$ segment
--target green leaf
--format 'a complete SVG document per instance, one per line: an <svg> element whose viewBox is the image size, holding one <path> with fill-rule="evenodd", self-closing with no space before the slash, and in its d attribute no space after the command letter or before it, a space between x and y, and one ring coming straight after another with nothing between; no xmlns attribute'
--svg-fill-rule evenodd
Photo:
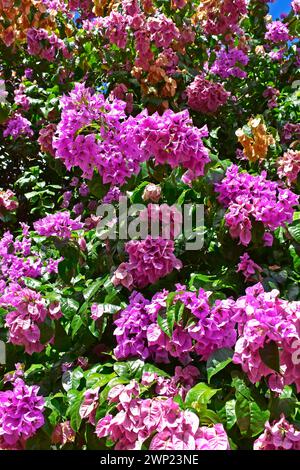
<svg viewBox="0 0 300 470"><path fill-rule="evenodd" d="M86 379L86 387L88 388L103 387L115 377L116 377L116 373L114 372L109 374L105 374L93 373L88 375Z"/></svg>
<svg viewBox="0 0 300 470"><path fill-rule="evenodd" d="M62 312L64 316L68 319L71 319L75 315L78 310L79 306L79 303L73 299L69 298L62 298L60 303Z"/></svg>
<svg viewBox="0 0 300 470"><path fill-rule="evenodd" d="M77 368L72 371L69 370L64 372L62 376L62 384L63 388L67 391L72 390L77 390L80 384L81 379L84 377L83 372L81 368Z"/></svg>
<svg viewBox="0 0 300 470"><path fill-rule="evenodd" d="M233 352L231 349L227 348L223 348L216 351L209 357L206 365L207 371L208 383L210 383L211 378L225 368L228 364L232 362Z"/></svg>
<svg viewBox="0 0 300 470"><path fill-rule="evenodd" d="M151 364L145 364L143 370L143 372L146 372L155 373L160 376L166 377L170 377L170 375L166 372Z"/></svg>
<svg viewBox="0 0 300 470"><path fill-rule="evenodd" d="M170 331L169 323L171 320L169 316L169 321L166 315L166 313L163 314L159 314L157 318L157 322L161 330L170 338L172 337L172 331Z"/></svg>
<svg viewBox="0 0 300 470"><path fill-rule="evenodd" d="M171 307L172 305L173 307L175 297L179 294L176 292L172 292L168 294L166 301L166 305L167 309Z"/></svg>
<svg viewBox="0 0 300 470"><path fill-rule="evenodd" d="M243 395L246 398L251 399L251 389L246 385L244 377L238 375L234 377L232 381L232 387L235 388L236 392L236 396L239 393Z"/></svg>
<svg viewBox="0 0 300 470"><path fill-rule="evenodd" d="M22 278L26 286L32 289L37 290L41 287L42 283L42 282L36 279L25 277Z"/></svg>
<svg viewBox="0 0 300 470"><path fill-rule="evenodd" d="M6 121L9 115L9 107L6 105L2 103L0 103L0 124L1 124Z"/></svg>
<svg viewBox="0 0 300 470"><path fill-rule="evenodd" d="M272 340L268 343L265 343L263 348L259 349L259 354L262 360L266 366L275 371L278 372L280 371L280 365L279 352L278 347L276 342Z"/></svg>
<svg viewBox="0 0 300 470"><path fill-rule="evenodd" d="M70 405L67 411L67 413L70 417L70 424L72 428L75 432L78 432L82 421L80 416L79 411L81 404L84 391L80 392L79 392L72 390L72 400ZM69 393L68 396L69 398Z"/></svg>
<svg viewBox="0 0 300 470"><path fill-rule="evenodd" d="M297 17L293 18L293 21L290 22L289 27L289 31L292 36L298 37L300 34L300 19Z"/></svg>
<svg viewBox="0 0 300 470"><path fill-rule="evenodd" d="M100 287L102 287L106 279L107 278L101 279L99 279L91 283L83 292L84 299L87 301L89 300L99 291Z"/></svg>
<svg viewBox="0 0 300 470"><path fill-rule="evenodd" d="M200 404L197 408L197 412L200 419L201 425L204 425L209 426L212 424L217 424L221 421L217 413L212 410L208 409L206 405L202 405Z"/></svg>
<svg viewBox="0 0 300 470"><path fill-rule="evenodd" d="M231 429L235 424L237 420L236 415L235 408L236 404L236 400L234 399L233 399L226 402L224 407L223 409L225 413L225 415L226 425L227 429Z"/></svg>
<svg viewBox="0 0 300 470"><path fill-rule="evenodd" d="M101 303L103 304L98 304L99 306L103 310L103 314L114 314L121 310L122 308L121 306L108 303Z"/></svg>
<svg viewBox="0 0 300 470"><path fill-rule="evenodd" d="M284 414L286 418L293 417L297 404L297 399L293 392L293 387L285 386L280 396L278 397L272 397L270 410L271 414L271 420L276 420L280 419L280 414Z"/></svg>
<svg viewBox="0 0 300 470"><path fill-rule="evenodd" d="M119 362L115 363L114 366L114 370L118 376L122 378L131 379L135 378L137 379L141 377L143 368L144 366L144 362L140 360L134 360L136 361Z"/></svg>
<svg viewBox="0 0 300 470"><path fill-rule="evenodd" d="M170 334L170 336L172 336L176 319L176 306L174 305L168 309L166 313L167 317L167 321L168 327Z"/></svg>
<svg viewBox="0 0 300 470"><path fill-rule="evenodd" d="M76 314L73 318L71 323L72 337L73 338L74 338L76 334L79 330L83 324L83 323L82 319L80 315Z"/></svg>
<svg viewBox="0 0 300 470"><path fill-rule="evenodd" d="M256 389L252 387L247 387L245 381L240 377L235 377L232 383L236 390L235 412L238 426L242 435L249 437L258 435L264 430L265 422L269 419L270 413L268 409L266 409L266 404L263 404L264 401L262 397L258 394Z"/></svg>
<svg viewBox="0 0 300 470"><path fill-rule="evenodd" d="M215 280L215 276L211 276L203 274L197 273L193 273L195 274L191 274L191 278L189 284L189 288L194 288L199 289L200 287L205 288L206 288L212 285L213 281Z"/></svg>
<svg viewBox="0 0 300 470"><path fill-rule="evenodd" d="M207 384L204 383L200 383L198 384L188 391L185 401L186 405L196 409L197 410L200 406L201 405L206 405L210 402L211 398L221 389L214 389L210 388Z"/></svg>
<svg viewBox="0 0 300 470"><path fill-rule="evenodd" d="M26 371L24 374L25 376L25 378L27 378L31 375L33 375L37 373L41 373L41 372L45 371L46 368L45 365L41 364L32 364Z"/></svg>
<svg viewBox="0 0 300 470"><path fill-rule="evenodd" d="M248 434L248 433L250 429L250 401L238 392L237 397L235 404L235 412L238 426L242 435Z"/></svg>
<svg viewBox="0 0 300 470"><path fill-rule="evenodd" d="M69 284L72 278L75 274L75 269L74 264L67 259L63 259L58 265L58 271L59 275L63 281Z"/></svg>
<svg viewBox="0 0 300 470"><path fill-rule="evenodd" d="M52 411L48 417L48 419L51 425L54 426L60 421L61 417L61 416L65 414L65 407L64 400L67 396L60 392L56 394L46 397L45 398L46 403L46 407Z"/></svg>
<svg viewBox="0 0 300 470"><path fill-rule="evenodd" d="M288 227L288 230L290 234L297 243L300 243L300 221L298 220L294 222L293 223L293 224Z"/></svg>
<svg viewBox="0 0 300 470"><path fill-rule="evenodd" d="M174 305L174 299L178 293L176 292L172 292L167 296L166 305L166 310L161 312L158 316L157 321L161 329L167 336L171 338L172 336L175 323L178 323L180 319L180 314L182 314L182 303L178 302Z"/></svg>
<svg viewBox="0 0 300 470"><path fill-rule="evenodd" d="M61 322L57 321L56 323L55 321L55 348L59 351L68 351L68 350L71 346L71 337L67 335L67 334Z"/></svg>
<svg viewBox="0 0 300 470"><path fill-rule="evenodd" d="M256 436L260 434L264 431L265 427L265 423L269 420L270 413L269 410L265 409L265 410L260 408L258 404L255 402L251 402L250 405L250 427L251 435L252 437Z"/></svg>
<svg viewBox="0 0 300 470"><path fill-rule="evenodd" d="M44 344L48 343L50 339L54 336L55 329L55 325L53 320L51 320L48 318L46 318L44 322L39 325L40 333L40 341L43 345Z"/></svg>
<svg viewBox="0 0 300 470"><path fill-rule="evenodd" d="M94 174L92 180L88 181L88 186L91 194L97 198L102 199L104 195L108 192L110 186L111 185L107 184L104 185L101 178L99 174Z"/></svg>
<svg viewBox="0 0 300 470"><path fill-rule="evenodd" d="M38 429L38 431L32 437L27 440L26 439L25 450L39 451L37 450L50 450L51 448L51 443L50 436L46 433L45 428L45 427Z"/></svg>
<svg viewBox="0 0 300 470"><path fill-rule="evenodd" d="M190 311L188 310L184 304L179 301L177 301L175 307L175 322L178 324L182 321L183 326L185 326L188 320L189 314L190 316Z"/></svg>
<svg viewBox="0 0 300 470"><path fill-rule="evenodd" d="M294 246L292 245L290 245L289 250L291 256L293 260L293 269L298 273L300 273L300 256L298 255L296 250Z"/></svg>
<svg viewBox="0 0 300 470"><path fill-rule="evenodd" d="M187 197L193 195L194 193L195 192L191 189L189 189L182 191L182 192L178 198L176 202L176 206L177 205L181 206L185 201Z"/></svg>

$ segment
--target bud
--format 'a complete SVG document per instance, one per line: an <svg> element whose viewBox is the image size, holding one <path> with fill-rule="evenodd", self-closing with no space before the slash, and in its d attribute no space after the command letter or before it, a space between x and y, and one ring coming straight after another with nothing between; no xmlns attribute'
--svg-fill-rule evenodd
<svg viewBox="0 0 300 470"><path fill-rule="evenodd" d="M257 55L261 55L262 56L266 55L266 53L263 45L259 45L255 47L255 52Z"/></svg>
<svg viewBox="0 0 300 470"><path fill-rule="evenodd" d="M267 24L268 23L272 22L273 18L272 19L272 15L269 14L265 16L265 20Z"/></svg>
<svg viewBox="0 0 300 470"><path fill-rule="evenodd" d="M145 202L150 201L156 203L158 203L160 199L161 195L161 187L152 183L151 183L146 186L142 197Z"/></svg>
<svg viewBox="0 0 300 470"><path fill-rule="evenodd" d="M86 249L86 242L84 238L82 237L81 236L78 240L78 244L81 250L81 251L85 251Z"/></svg>

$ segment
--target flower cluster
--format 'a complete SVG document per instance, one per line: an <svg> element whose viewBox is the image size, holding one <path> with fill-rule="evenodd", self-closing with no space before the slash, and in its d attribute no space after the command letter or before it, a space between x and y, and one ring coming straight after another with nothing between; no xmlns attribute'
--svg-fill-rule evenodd
<svg viewBox="0 0 300 470"><path fill-rule="evenodd" d="M269 147L275 144L275 140L273 136L267 132L266 126L262 118L259 116L255 118L251 118L247 123L247 129L241 128L236 131L236 135L238 138L239 143L243 146L243 152L247 159L250 161L262 160L266 158L268 151ZM250 130L250 136L249 133L249 128Z"/></svg>
<svg viewBox="0 0 300 470"><path fill-rule="evenodd" d="M284 47L281 47L274 49L269 52L268 55L272 61L276 61L281 62L284 57L284 56L286 52L286 48Z"/></svg>
<svg viewBox="0 0 300 470"><path fill-rule="evenodd" d="M133 110L133 94L129 92L128 93L128 89L126 85L122 83L120 83L115 86L111 92L110 97L112 97L112 99L116 99L121 100L126 102L126 112L127 114L131 114Z"/></svg>
<svg viewBox="0 0 300 470"><path fill-rule="evenodd" d="M116 443L115 450L140 449L143 443L155 433L151 440L149 450L210 450L215 449L224 450L229 449L228 439L222 424L216 424L213 428L199 427L199 419L194 413L188 410L182 411L177 403L170 398L162 398L144 399L138 398L139 392L139 386L134 380L128 385L118 385L111 389L108 395L109 403L117 403L116 408L117 414L114 416L110 414L99 420L96 427L96 433L99 438L108 436Z"/></svg>
<svg viewBox="0 0 300 470"><path fill-rule="evenodd" d="M64 0L42 0L44 4L47 8L48 9L55 12L62 12L66 13L67 11L67 6ZM72 2L73 1L69 2L72 6Z"/></svg>
<svg viewBox="0 0 300 470"><path fill-rule="evenodd" d="M101 94L92 94L90 89L85 88L84 84L75 84L73 91L67 96L62 97L62 111L61 120L58 126L57 132L57 136L54 140L54 147L56 150L56 155L63 160L67 168L70 169L74 166L79 166L82 170L85 177L92 178L94 168L97 167L100 152L94 134L88 133L81 134L80 131L92 125L95 122L110 118L100 111L104 109L111 113L112 124L116 124L117 117L124 117L121 104L115 107L110 105Z"/></svg>
<svg viewBox="0 0 300 470"><path fill-rule="evenodd" d="M135 144L135 140L127 126L127 121L122 122L126 117L125 113L126 103L116 99L111 102L105 99L103 95L98 93L94 94L82 84L75 84L75 88L69 95L62 98L62 111L61 120L57 128L57 134L52 143L58 158L62 159L69 170L75 166L79 166L83 172L83 176L89 179L93 177L94 169L98 169L104 183L111 183L115 185L122 185L133 174L138 173L139 165L142 160L139 150Z"/></svg>
<svg viewBox="0 0 300 470"><path fill-rule="evenodd" d="M6 0L1 2L0 7L0 38L7 47L12 46L16 41L21 42L25 40L27 32L30 27L41 28L46 28L53 27L54 23L51 15L46 14L46 7L42 0L21 0L20 2L15 0Z"/></svg>
<svg viewBox="0 0 300 470"><path fill-rule="evenodd" d="M154 95L166 98L175 96L177 85L176 81L173 77L179 63L178 52L184 53L186 45L192 42L195 37L194 27L186 22L182 25L177 25L172 18L168 17L158 9L154 9L152 3L131 1L130 2L122 1L118 6L118 11L114 9L107 16L103 16L102 8L100 15L90 21L83 21L83 27L89 36L95 31L109 42L105 46L112 44L124 50L129 42L133 42L136 54L133 60L132 74L140 84L143 95ZM127 104L127 110L132 108L131 97L129 93L126 98ZM180 0L177 4L182 8L186 0ZM129 66L130 61L126 61L126 66Z"/></svg>
<svg viewBox="0 0 300 470"><path fill-rule="evenodd" d="M300 450L300 430L296 429L295 426L287 421L284 415L281 415L281 419L272 423L271 425L268 421L265 425L265 429L264 433L259 436L254 443L254 450Z"/></svg>
<svg viewBox="0 0 300 470"><path fill-rule="evenodd" d="M145 110L136 117L128 119L127 130L131 129L140 148L144 155L144 161L153 157L156 164L169 164L172 168L176 168L181 165L187 170L182 179L187 183L196 178L204 174L205 165L210 161L208 150L204 145L202 139L208 136L208 131L206 126L200 129L193 126L188 111L183 111L175 114L172 110L167 110L160 116L157 112L151 115Z"/></svg>
<svg viewBox="0 0 300 470"><path fill-rule="evenodd" d="M132 240L126 243L125 249L129 256L129 261L121 264L118 268L114 275L113 280L114 285L120 284L129 289L135 288L143 288L150 284L153 284L161 278L166 276L175 269L179 270L182 266L181 261L174 256L174 242L171 240L166 240L160 237L154 238L147 236L146 239L140 241L136 240Z"/></svg>
<svg viewBox="0 0 300 470"><path fill-rule="evenodd" d="M21 363L16 363L15 366L15 370L5 374L3 378L3 382L4 384L9 383L14 383L17 379L25 377L24 376L24 371L25 365Z"/></svg>
<svg viewBox="0 0 300 470"><path fill-rule="evenodd" d="M5 210L6 211L14 211L18 206L18 202L15 198L15 194L10 190L9 189L5 191L0 191L0 218L1 216L1 211Z"/></svg>
<svg viewBox="0 0 300 470"><path fill-rule="evenodd" d="M137 356L143 358L153 357L156 362L169 362L169 356L178 358L184 365L191 361L190 353L194 352L205 361L216 350L225 347L232 347L236 341L235 321L231 320L231 310L234 305L234 301L217 301L214 306L210 307L207 293L201 289L198 294L194 292L188 292L184 286L176 285L178 291L174 299L175 302L180 302L190 315L191 319L188 327L183 328L180 322L175 326L170 338L163 332L158 323L158 315L164 315L168 293L167 291L158 292L149 302L141 294L134 292L130 298L130 303L126 309L120 312L115 323L117 327L114 332L118 345L114 352L119 359Z"/></svg>
<svg viewBox="0 0 300 470"><path fill-rule="evenodd" d="M54 444L59 444L64 445L67 443L71 443L75 441L75 437L76 437L75 431L71 428L70 423L70 421L66 421L56 425L52 434L51 438L51 442Z"/></svg>
<svg viewBox="0 0 300 470"><path fill-rule="evenodd" d="M223 48L217 53L217 57L210 70L213 73L219 76L224 79L228 78L231 76L241 78L245 78L248 74L240 67L247 65L249 61L249 57L240 49L236 48L232 48L227 51Z"/></svg>
<svg viewBox="0 0 300 470"><path fill-rule="evenodd" d="M93 13L92 12L95 5L93 1L91 0L68 0L68 5L71 12L80 12L80 18L84 19L87 18L93 17Z"/></svg>
<svg viewBox="0 0 300 470"><path fill-rule="evenodd" d="M24 224L22 225L23 231L22 236L18 239L14 239L13 235L8 231L4 233L0 241L0 280L7 281L15 281L20 280L24 277L29 277L33 278L40 277L42 273L42 261L39 256L38 253L34 252L31 246L32 242L31 238L29 236L28 231L29 227Z"/></svg>
<svg viewBox="0 0 300 470"><path fill-rule="evenodd" d="M217 35L238 31L238 24L242 16L246 14L247 10L247 4L246 0L204 0L200 2L199 8L196 14L196 19L200 20L202 26L207 34L212 35Z"/></svg>
<svg viewBox="0 0 300 470"><path fill-rule="evenodd" d="M215 185L216 191L220 193L218 200L229 210L225 217L226 224L229 228L230 233L233 238L239 238L241 243L246 246L250 243L251 239L252 221L261 222L267 230L272 231L288 222L293 220L294 207L298 202L298 196L288 189L281 188L277 182L273 182L267 179L266 171L256 176L245 173L239 173L239 167L233 164L227 171L224 179Z"/></svg>
<svg viewBox="0 0 300 470"><path fill-rule="evenodd" d="M265 35L265 39L270 41L276 43L286 42L292 39L289 33L288 27L283 23L280 21L274 21L268 24L267 25L267 31Z"/></svg>
<svg viewBox="0 0 300 470"><path fill-rule="evenodd" d="M187 393L197 382L200 376L199 370L195 366L189 365L185 367L175 366L175 371L173 376L169 378L170 377L161 376L154 372L144 372L142 376L141 383L146 386L151 386L155 383L155 392L157 395L169 397L175 397L176 395L180 395L182 399L185 399Z"/></svg>
<svg viewBox="0 0 300 470"><path fill-rule="evenodd" d="M32 28L28 30L27 35L28 53L31 55L38 56L48 61L53 61L57 56L60 51L65 59L71 56L64 42L53 33L49 34L45 29L40 29Z"/></svg>
<svg viewBox="0 0 300 470"><path fill-rule="evenodd" d="M43 414L45 403L44 398L39 395L39 386L27 386L22 379L18 378L14 383L13 390L4 391L0 391L0 437L4 444L4 448L14 447L19 443L23 444L27 440L33 436L36 432L44 423L44 418ZM0 442L0 448L2 448L2 442Z"/></svg>
<svg viewBox="0 0 300 470"><path fill-rule="evenodd" d="M50 123L48 125L40 129L38 141L43 152L47 152L51 155L53 156L55 155L55 151L53 147L53 138L57 128L56 124Z"/></svg>
<svg viewBox="0 0 300 470"><path fill-rule="evenodd" d="M103 18L102 24L106 31L106 35L110 43L115 45L122 49L126 48L127 38L127 30L126 32L128 22L127 17L123 15L116 11L112 11L109 16Z"/></svg>
<svg viewBox="0 0 300 470"><path fill-rule="evenodd" d="M179 31L175 24L173 23L172 19L168 18L163 14L158 14L160 15L154 16L149 18L148 25L149 31L151 35L151 39L157 47L167 48L171 45L172 41L179 38Z"/></svg>
<svg viewBox="0 0 300 470"><path fill-rule="evenodd" d="M60 305L56 303L51 304L48 310L44 300L40 294L28 288L22 288L18 283L12 283L5 289L0 301L0 305L6 309L13 309L5 317L6 322L5 326L9 328L9 340L12 344L24 346L25 350L29 355L35 352L40 352L45 348L45 344L40 343L41 337L40 325L44 323L47 317L50 319L57 319L61 317Z"/></svg>
<svg viewBox="0 0 300 470"><path fill-rule="evenodd" d="M26 94L26 88L24 84L22 83L20 83L19 87L14 90L14 98L15 104L19 106L22 110L27 111L29 110L30 106L30 102Z"/></svg>
<svg viewBox="0 0 300 470"><path fill-rule="evenodd" d="M122 194L119 188L115 186L113 186L113 188L112 186L104 197L103 196L102 202L105 204L109 204L115 201L118 201Z"/></svg>
<svg viewBox="0 0 300 470"><path fill-rule="evenodd" d="M238 266L237 272L241 271L247 281L254 277L257 272L259 272L258 273L262 271L262 268L251 259L248 253L243 253L245 254L240 257L240 262Z"/></svg>
<svg viewBox="0 0 300 470"><path fill-rule="evenodd" d="M290 302L280 299L278 291L265 292L261 284L257 284L245 290L247 294L236 301L234 319L239 323L239 338L236 343L233 362L241 365L242 369L246 372L251 382L256 383L263 377L268 377L269 386L272 390L281 391L284 385L295 383L298 391L300 390L300 369L299 365L300 323L299 319L300 307L300 302ZM262 350L272 344L278 348L280 370L271 369L263 360Z"/></svg>
<svg viewBox="0 0 300 470"><path fill-rule="evenodd" d="M284 143L291 141L294 137L297 141L297 139L300 139L300 124L296 124L288 122L288 123L285 124L282 131L282 139Z"/></svg>
<svg viewBox="0 0 300 470"><path fill-rule="evenodd" d="M209 299L210 293L200 289L198 293L186 291L185 286L177 285L177 289L180 291L175 300L183 303L186 310L190 312L193 320L187 328L187 330L194 343L193 351L203 360L207 360L212 353L221 348L229 348L234 345L236 340L235 321L232 317L232 309L234 305L234 301L230 299L224 300L216 300L213 306L210 306Z"/></svg>
<svg viewBox="0 0 300 470"><path fill-rule="evenodd" d="M94 168L97 168L103 179L103 183L112 183L116 185L122 185L131 175L139 172L139 164L149 158L154 157L156 164L163 164L168 163L173 169L181 165L188 170L184 177L186 183L204 174L205 164L209 162L208 152L201 139L209 135L206 127L199 129L194 127L187 111L178 113L168 110L161 116L156 113L150 116L145 110L137 116L126 119L124 111L126 103L116 99L112 102L105 101L102 94L93 94L82 85L76 84L74 89L70 96L62 98L62 116L53 145L56 150L56 155L63 160L68 169L74 166L79 166L83 172L83 176L90 179L93 175ZM97 138L95 131L99 133Z"/></svg>
<svg viewBox="0 0 300 470"><path fill-rule="evenodd" d="M300 0L293 0L291 4L295 14L298 15L300 15Z"/></svg>
<svg viewBox="0 0 300 470"><path fill-rule="evenodd" d="M99 401L99 387L94 388L86 390L84 394L84 397L79 410L79 414L82 419L88 419L91 424L95 426L95 417L98 406Z"/></svg>
<svg viewBox="0 0 300 470"><path fill-rule="evenodd" d="M141 224L145 224L148 228L151 227L153 234L153 230L156 229L157 235L161 235L165 239L173 239L178 237L181 232L182 222L182 214L180 210L175 205L171 206L164 204L159 205L150 203L145 209L140 212L139 217Z"/></svg>
<svg viewBox="0 0 300 470"><path fill-rule="evenodd" d="M277 173L280 178L286 178L289 185L296 182L298 175L300 171L300 150L293 150L289 149L288 151L284 153L282 157L277 160L277 166L278 164Z"/></svg>
<svg viewBox="0 0 300 470"><path fill-rule="evenodd" d="M83 228L83 224L84 223L80 222L80 217L74 220L70 218L70 214L68 211L58 212L54 214L51 214L39 220L34 223L34 227L36 231L39 235L49 237L54 236L65 239L70 239L72 235L72 231L79 230Z"/></svg>
<svg viewBox="0 0 300 470"><path fill-rule="evenodd" d="M116 328L114 332L118 344L114 351L115 354L118 359L123 359L137 356L143 359L147 359L153 351L159 348L148 348L147 331L149 327L156 319L156 312L153 313L144 307L150 304L144 297L143 295L137 292L133 292L130 297L130 302L126 309L122 310L115 321ZM161 299L165 301L165 296Z"/></svg>
<svg viewBox="0 0 300 470"><path fill-rule="evenodd" d="M268 108L272 109L277 107L277 97L279 96L280 92L275 88L270 86L269 85L263 93L263 97L267 98L268 100Z"/></svg>
<svg viewBox="0 0 300 470"><path fill-rule="evenodd" d="M205 79L203 75L197 75L192 83L188 86L186 91L188 100L188 106L192 109L199 112L206 114L213 114L217 112L227 101L230 93L225 90L223 86L219 83L215 82Z"/></svg>
<svg viewBox="0 0 300 470"><path fill-rule="evenodd" d="M10 136L14 139L16 139L21 136L26 136L31 137L33 134L30 121L24 117L19 113L15 113L8 121L5 129L3 132L3 136L6 137Z"/></svg>

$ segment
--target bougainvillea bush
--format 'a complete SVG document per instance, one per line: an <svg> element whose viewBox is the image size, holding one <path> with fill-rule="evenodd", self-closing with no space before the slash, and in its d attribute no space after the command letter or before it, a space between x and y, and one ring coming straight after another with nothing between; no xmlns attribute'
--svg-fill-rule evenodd
<svg viewBox="0 0 300 470"><path fill-rule="evenodd" d="M299 206L300 173L299 64L300 2L292 0L290 12L275 21L265 0L17 0L0 0L0 407L0 449L224 450L229 449L277 450L300 449L300 213ZM136 220L132 204L140 204L138 219L160 225L160 231L127 238L120 235L125 225ZM192 223L189 235L177 230L187 206ZM114 215L103 229L103 203L114 210ZM191 239L201 231L203 242L191 248ZM119 226L121 200L129 211ZM169 236L165 236L166 213L171 221ZM200 207L203 216L200 226L196 214Z"/></svg>

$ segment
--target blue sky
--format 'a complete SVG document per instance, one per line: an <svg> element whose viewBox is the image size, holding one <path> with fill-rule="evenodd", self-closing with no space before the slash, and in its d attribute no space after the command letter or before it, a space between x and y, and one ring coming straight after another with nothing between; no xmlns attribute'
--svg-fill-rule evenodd
<svg viewBox="0 0 300 470"><path fill-rule="evenodd" d="M275 2L270 4L270 12L272 15L274 19L279 18L281 13L287 13L290 11L291 7L291 0L276 0Z"/></svg>

